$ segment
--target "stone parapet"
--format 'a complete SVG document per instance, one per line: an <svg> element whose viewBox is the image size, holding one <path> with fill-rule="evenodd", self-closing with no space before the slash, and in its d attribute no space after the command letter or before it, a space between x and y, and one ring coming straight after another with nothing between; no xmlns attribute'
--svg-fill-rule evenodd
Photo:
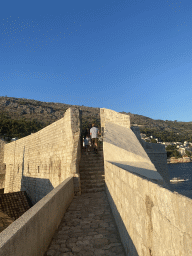
<svg viewBox="0 0 192 256"><path fill-rule="evenodd" d="M135 256L141 255L152 256L167 255L167 252L174 252L174 255L192 255L192 221L191 217L192 209L192 200L186 197L160 186L149 179L128 171L112 163L105 161L105 174L106 190L111 208L116 221L123 245L126 251L126 255Z"/></svg>
<svg viewBox="0 0 192 256"><path fill-rule="evenodd" d="M0 233L0 256L19 256L23 255L30 256L43 256L47 250L50 243L56 230L57 230L66 210L69 206L73 199L74 195L73 178L68 178L55 188L36 204L10 225L6 229Z"/></svg>

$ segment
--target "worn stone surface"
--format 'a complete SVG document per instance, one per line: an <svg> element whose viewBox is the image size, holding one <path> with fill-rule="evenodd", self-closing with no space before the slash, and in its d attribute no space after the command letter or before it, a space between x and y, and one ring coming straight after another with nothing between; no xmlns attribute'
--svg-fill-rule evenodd
<svg viewBox="0 0 192 256"><path fill-rule="evenodd" d="M70 206L66 212L62 221L58 229L53 238L49 248L44 256L77 255L81 256L102 255L117 255L121 256L125 255L125 254L120 238L107 198L105 191L102 192L81 194L81 196L75 196Z"/></svg>

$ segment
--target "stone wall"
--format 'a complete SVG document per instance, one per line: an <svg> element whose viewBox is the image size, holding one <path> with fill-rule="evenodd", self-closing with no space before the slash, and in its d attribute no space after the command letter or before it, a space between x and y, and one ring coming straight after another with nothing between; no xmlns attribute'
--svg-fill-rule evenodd
<svg viewBox="0 0 192 256"><path fill-rule="evenodd" d="M154 165L157 170L161 175L167 184L168 186L170 183L170 178L168 169L167 164L167 153L164 145L155 143L148 143L141 139L139 127L135 126L131 127L132 130L143 147L149 157L151 161Z"/></svg>
<svg viewBox="0 0 192 256"><path fill-rule="evenodd" d="M105 122L103 147L104 149L104 161L106 190L110 205L117 224L118 229L125 249L128 256L149 256L170 255L179 256L192 255L192 200L186 197L171 191L164 187L164 183L161 183L162 177L158 172L131 129L120 126L117 121L110 120L110 122Z"/></svg>
<svg viewBox="0 0 192 256"><path fill-rule="evenodd" d="M106 122L112 122L127 128L130 128L130 117L131 116L119 113L118 113L115 111L109 109L101 108L100 111L100 117L102 133Z"/></svg>
<svg viewBox="0 0 192 256"><path fill-rule="evenodd" d="M54 188L56 187L67 178L73 176L74 180L75 192L77 193L80 189L79 168L80 154L80 127L79 110L76 108L69 108L65 113L64 117L48 126L38 132L8 144L4 148L4 163L6 164L5 193L14 192L25 190L27 193L33 204L37 202L50 192Z"/></svg>
<svg viewBox="0 0 192 256"><path fill-rule="evenodd" d="M126 255L131 256L144 256L175 255L179 256L192 255L192 200L186 197L162 187L145 178L132 173L109 162L105 162L105 173L106 189L111 208L117 224L123 244L126 251Z"/></svg>
<svg viewBox="0 0 192 256"><path fill-rule="evenodd" d="M58 228L65 213L72 201L74 196L74 190L73 177L68 178L55 188L36 204L32 207L19 218L16 220L3 231L0 234L0 256L44 256L50 245L50 243L55 233Z"/></svg>
<svg viewBox="0 0 192 256"><path fill-rule="evenodd" d="M167 163L167 153L164 145L151 143L144 142L143 144L144 144L143 146L151 161L153 163L157 170L161 175L165 181L169 186L170 182L170 177L168 168Z"/></svg>

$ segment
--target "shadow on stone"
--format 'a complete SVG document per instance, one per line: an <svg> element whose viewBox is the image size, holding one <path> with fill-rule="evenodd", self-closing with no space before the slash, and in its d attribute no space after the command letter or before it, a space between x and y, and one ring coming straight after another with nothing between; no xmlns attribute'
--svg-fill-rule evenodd
<svg viewBox="0 0 192 256"><path fill-rule="evenodd" d="M126 228L118 211L111 195L108 189L107 184L106 187L106 192L110 205L113 215L115 219L116 224L118 228L118 232L119 230L121 231L120 235L123 246L125 250L125 255L130 256L139 256L139 255L131 238L128 232L127 232Z"/></svg>
<svg viewBox="0 0 192 256"><path fill-rule="evenodd" d="M20 191L26 191L26 193L29 199L32 203L33 205L43 198L45 196L51 191L54 189L54 188L49 179L44 179L26 176L24 176L24 170L25 152L25 148L24 146L23 155L22 170L21 187ZM39 172L39 169L38 170Z"/></svg>
<svg viewBox="0 0 192 256"><path fill-rule="evenodd" d="M34 205L51 191L54 189L54 188L49 179L43 179L30 177L22 176L21 185L21 191L26 191L27 195L32 203Z"/></svg>

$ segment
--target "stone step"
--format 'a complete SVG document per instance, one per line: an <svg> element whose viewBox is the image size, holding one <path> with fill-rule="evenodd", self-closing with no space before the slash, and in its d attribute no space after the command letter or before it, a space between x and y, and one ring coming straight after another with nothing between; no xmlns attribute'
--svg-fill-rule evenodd
<svg viewBox="0 0 192 256"><path fill-rule="evenodd" d="M86 171L104 171L104 166L92 166L90 167L80 167L79 169L80 173Z"/></svg>
<svg viewBox="0 0 192 256"><path fill-rule="evenodd" d="M104 163L104 162L103 158L90 158L88 159L81 159L80 164L85 163L85 164L90 163L90 164L97 163Z"/></svg>
<svg viewBox="0 0 192 256"><path fill-rule="evenodd" d="M103 169L97 170L84 170L86 169L82 170L79 172L81 177L81 174L86 174L95 175L99 174L97 175L101 174L99 175L104 175L105 173Z"/></svg>
<svg viewBox="0 0 192 256"><path fill-rule="evenodd" d="M89 189L85 188L81 189L82 194L85 193L93 193L105 191L105 187L101 187L103 188L99 188Z"/></svg>
<svg viewBox="0 0 192 256"><path fill-rule="evenodd" d="M81 161L90 161L103 160L103 156L98 154L93 154L95 155L82 155L81 157Z"/></svg>
<svg viewBox="0 0 192 256"><path fill-rule="evenodd" d="M100 168L103 167L104 169L104 163L102 162L93 162L89 163L87 162L85 163L81 162L81 164L79 166L80 169L88 167L96 167Z"/></svg>
<svg viewBox="0 0 192 256"><path fill-rule="evenodd" d="M83 179L81 180L81 184L84 186L92 184L92 185L97 184L102 184L100 183L104 184L105 182L105 178L101 179Z"/></svg>
<svg viewBox="0 0 192 256"><path fill-rule="evenodd" d="M92 179L101 180L105 179L105 177L104 173L100 174L95 173L97 174L83 173L81 173L80 176L80 180L91 180Z"/></svg>
<svg viewBox="0 0 192 256"><path fill-rule="evenodd" d="M85 184L87 185L81 184L81 188L83 189L87 189L100 188L105 187L105 181L104 183L92 184Z"/></svg>
<svg viewBox="0 0 192 256"><path fill-rule="evenodd" d="M103 161L89 162L84 162L82 161L79 166L80 168L83 167L93 167L97 165L99 167L104 166L104 162Z"/></svg>
<svg viewBox="0 0 192 256"><path fill-rule="evenodd" d="M90 153L94 153L96 151L92 150L88 151L89 150L86 150ZM102 152L103 154L103 149L99 148L98 151L98 152ZM86 151L85 147L84 149L81 150L82 153L85 153Z"/></svg>
<svg viewBox="0 0 192 256"><path fill-rule="evenodd" d="M100 163L101 164L95 163L97 164L81 164L79 167L80 171L81 170L87 169L85 170L91 169L97 167L99 169L100 168L104 169L104 164Z"/></svg>
<svg viewBox="0 0 192 256"><path fill-rule="evenodd" d="M81 180L81 186L88 187L86 186L93 185L91 186L100 185L98 186L105 184L105 180Z"/></svg>

